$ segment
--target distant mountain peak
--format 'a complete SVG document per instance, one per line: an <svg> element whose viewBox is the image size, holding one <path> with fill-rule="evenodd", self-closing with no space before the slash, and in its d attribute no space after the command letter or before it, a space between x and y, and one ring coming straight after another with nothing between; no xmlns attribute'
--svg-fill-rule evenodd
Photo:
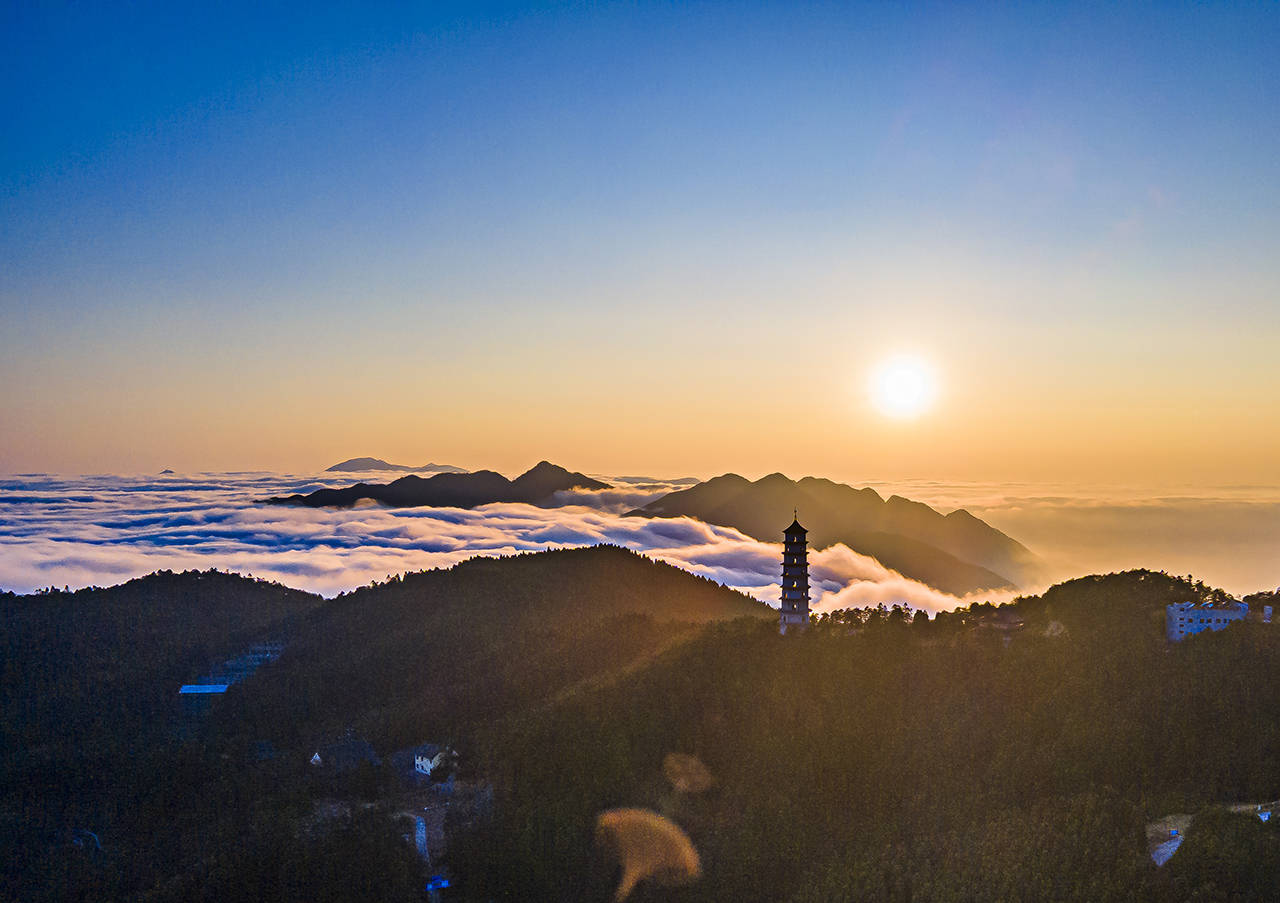
<svg viewBox="0 0 1280 903"><path fill-rule="evenodd" d="M544 473L566 474L570 473L567 469L543 459L526 472L521 476L540 475Z"/></svg>
<svg viewBox="0 0 1280 903"><path fill-rule="evenodd" d="M774 472L762 477L755 482L759 485L778 484L786 483L787 484L794 482L780 472Z"/></svg>
<svg viewBox="0 0 1280 903"><path fill-rule="evenodd" d="M451 465L430 463L419 466L392 464L382 459L370 457L357 457L339 463L327 468L325 472L374 471L417 472L429 471L447 473L467 473L465 469Z"/></svg>
<svg viewBox="0 0 1280 903"><path fill-rule="evenodd" d="M547 497L555 492L576 488L594 490L609 488L608 484L593 479L583 474L569 471L565 468L544 460L515 479L512 484L521 495L531 495L530 500Z"/></svg>

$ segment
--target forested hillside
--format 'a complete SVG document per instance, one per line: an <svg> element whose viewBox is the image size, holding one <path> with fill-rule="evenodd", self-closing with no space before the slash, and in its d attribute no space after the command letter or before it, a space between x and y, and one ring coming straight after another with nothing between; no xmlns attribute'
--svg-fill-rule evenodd
<svg viewBox="0 0 1280 903"><path fill-rule="evenodd" d="M425 740L456 747L469 782L494 788L490 817L453 821L447 866L459 900L608 900L618 879L614 862L595 842L595 819L605 809L639 806L663 812L687 832L701 857L702 878L687 888L638 887L636 900L1244 900L1275 884L1278 829L1214 807L1280 798L1280 630L1249 621L1169 647L1163 639L1163 606L1222 594L1204 585L1147 571L1077 579L1003 609L982 605L929 619L899 610L842 611L818 618L806 634L780 637L771 610L738 593L618 548L601 547L469 561L447 570L407 575L327 601L221 574L158 575L107 591L5 599L7 788L0 824L1 897L36 900L414 900L426 874L396 825L405 804L387 762L331 777L307 764L312 750L342 734L366 739L380 757ZM177 683L239 643L284 633L284 655L232 687L188 740L167 731ZM101 745L87 751L49 731L48 705L31 703L26 687L59 688L17 671L21 645L46 642L64 658L76 656L125 682L63 691L70 739L97 732ZM1173 812L1198 813L1183 848L1159 871L1148 857L1145 823ZM705 793L675 793L662 774L665 755L695 755L715 779ZM119 695L112 719L83 711L111 688L155 682L165 698ZM95 624L98 649L55 626L80 616Z"/></svg>
<svg viewBox="0 0 1280 903"><path fill-rule="evenodd" d="M154 833L172 833L184 814L157 802L156 791L168 785L166 800L196 798L189 766L204 755L194 744L180 744L178 687L263 639L287 640L296 621L323 599L273 583L216 571L175 573L163 571L113 587L0 596L0 707L4 728L0 733L0 899L109 900L131 884L134 864L144 865ZM106 851L89 853L72 842L90 829Z"/></svg>
<svg viewBox="0 0 1280 903"><path fill-rule="evenodd" d="M1190 875L1193 853L1158 872L1145 854L1144 823L1151 815L1280 796L1280 685L1280 636L1268 625L1245 623L1168 648L1162 640L1162 605L1208 592L1206 588L1151 572L1075 580L1017 606L1026 626L1010 633L988 627L992 613L962 612L931 622L881 614L828 621L804 636L780 638L770 625L720 625L615 685L579 695L537 718L515 719L490 747L503 796L499 820L474 836L457 860L477 898L605 899L613 875L598 865L591 841L594 814L615 806L672 807L659 770L665 752L697 755L718 778L717 790L674 809L702 855L705 877L692 887L639 898L687 900L1182 900L1197 888L1209 899L1231 899L1232 874L1203 865Z"/></svg>
<svg viewBox="0 0 1280 903"><path fill-rule="evenodd" d="M639 667L660 650L691 637L710 619L745 616L774 619L768 606L702 578L612 546L467 561L448 570L409 574L328 601L269 583L219 573L156 574L106 590L0 597L4 620L5 795L0 801L0 899L150 899L418 899L421 866L382 812L370 812L319 835L305 830L316 795L336 789L316 786L306 764L313 747L352 731L368 737L382 754L427 739L447 739L473 760L481 726L550 704L562 693ZM218 697L190 740L180 736L178 688L254 642L284 640L284 655ZM351 787L371 804L386 785L385 774L365 775ZM83 830L93 831L93 850L85 850Z"/></svg>
<svg viewBox="0 0 1280 903"><path fill-rule="evenodd" d="M279 661L233 692L226 714L227 730L242 730L286 744L309 741L316 735L353 726L379 744L393 747L439 736L459 736L477 725L519 710L537 708L574 684L640 663L708 620L750 616L774 619L774 610L744 594L617 547L599 546L520 555L504 559L475 558L449 569L410 574L339 597L315 612Z"/></svg>
<svg viewBox="0 0 1280 903"><path fill-rule="evenodd" d="M10 596L0 604L0 710L4 719L5 763L13 762L16 749L69 756L78 761L104 753L119 740L127 753L150 743L170 726L162 715L172 710L173 696L179 685L196 679L201 672L268 636L283 635L295 619L323 601L319 597L274 583L218 571L174 573L163 571L113 587Z"/></svg>

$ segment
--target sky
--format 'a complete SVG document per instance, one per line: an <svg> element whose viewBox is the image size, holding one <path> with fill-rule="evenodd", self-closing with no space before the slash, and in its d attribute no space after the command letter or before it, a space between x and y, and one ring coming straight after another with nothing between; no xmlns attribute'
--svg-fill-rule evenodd
<svg viewBox="0 0 1280 903"><path fill-rule="evenodd" d="M579 471L677 476L781 471L850 480L1026 481L1190 486L1280 484L1280 12L1274 4L496 4L344 5L4 4L0 32L0 472L312 471L354 454L518 472L544 457ZM929 362L939 382L933 407L911 420L885 416L866 394L877 362L903 352Z"/></svg>

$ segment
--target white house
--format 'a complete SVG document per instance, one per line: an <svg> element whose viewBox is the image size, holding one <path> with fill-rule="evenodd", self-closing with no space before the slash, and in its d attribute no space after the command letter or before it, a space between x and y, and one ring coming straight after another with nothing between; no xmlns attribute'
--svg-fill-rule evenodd
<svg viewBox="0 0 1280 903"><path fill-rule="evenodd" d="M1249 613L1249 608L1246 603L1233 601L1219 604L1208 602L1190 602L1172 603L1166 607L1166 633L1168 641L1177 642L1188 636L1207 630L1220 630L1232 622L1245 620Z"/></svg>
<svg viewBox="0 0 1280 903"><path fill-rule="evenodd" d="M414 769L416 773L429 777L435 769L444 763L447 756L448 750L433 744L423 744L414 751Z"/></svg>

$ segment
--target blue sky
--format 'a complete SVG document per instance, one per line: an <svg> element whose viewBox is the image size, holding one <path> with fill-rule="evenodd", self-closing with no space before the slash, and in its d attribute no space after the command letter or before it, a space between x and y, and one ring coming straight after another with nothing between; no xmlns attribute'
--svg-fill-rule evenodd
<svg viewBox="0 0 1280 903"><path fill-rule="evenodd" d="M862 442L865 459L761 441L724 467L923 476L937 468L922 455L897 468L905 435L868 419L850 395L862 362L904 346L920 349L954 377L950 404L911 444L954 446L953 475L990 478L1038 474L1038 442L1061 450L1044 476L1099 475L1105 463L1085 447L1063 451L1077 431L1115 426L1084 414L1119 385L1123 409L1153 418L1124 441L1138 467L1144 435L1166 447L1178 417L1208 411L1257 454L1196 445L1175 450L1170 476L1240 471L1263 477L1280 435L1256 425L1280 367L1255 361L1280 338L1280 115L1280 13L1275 5L952 5L702 4L330 6L42 5L0 13L0 112L7 136L0 144L0 375L14 391L1 407L0 469L145 469L179 459L193 467L301 466L361 452L512 466L561 450L572 467L624 470L655 460L677 472L718 470L716 443L753 444L743 397L774 404L777 368L789 361L824 400L801 412L809 423L828 415L835 396L849 412L837 439ZM658 446L627 425L664 407L701 408L679 448ZM1034 408L1055 414L1011 450L990 448L990 431ZM415 425L352 407L399 411L425 397ZM1189 385L1185 361L1199 356L1225 361ZM510 463L492 448L514 424Z"/></svg>

